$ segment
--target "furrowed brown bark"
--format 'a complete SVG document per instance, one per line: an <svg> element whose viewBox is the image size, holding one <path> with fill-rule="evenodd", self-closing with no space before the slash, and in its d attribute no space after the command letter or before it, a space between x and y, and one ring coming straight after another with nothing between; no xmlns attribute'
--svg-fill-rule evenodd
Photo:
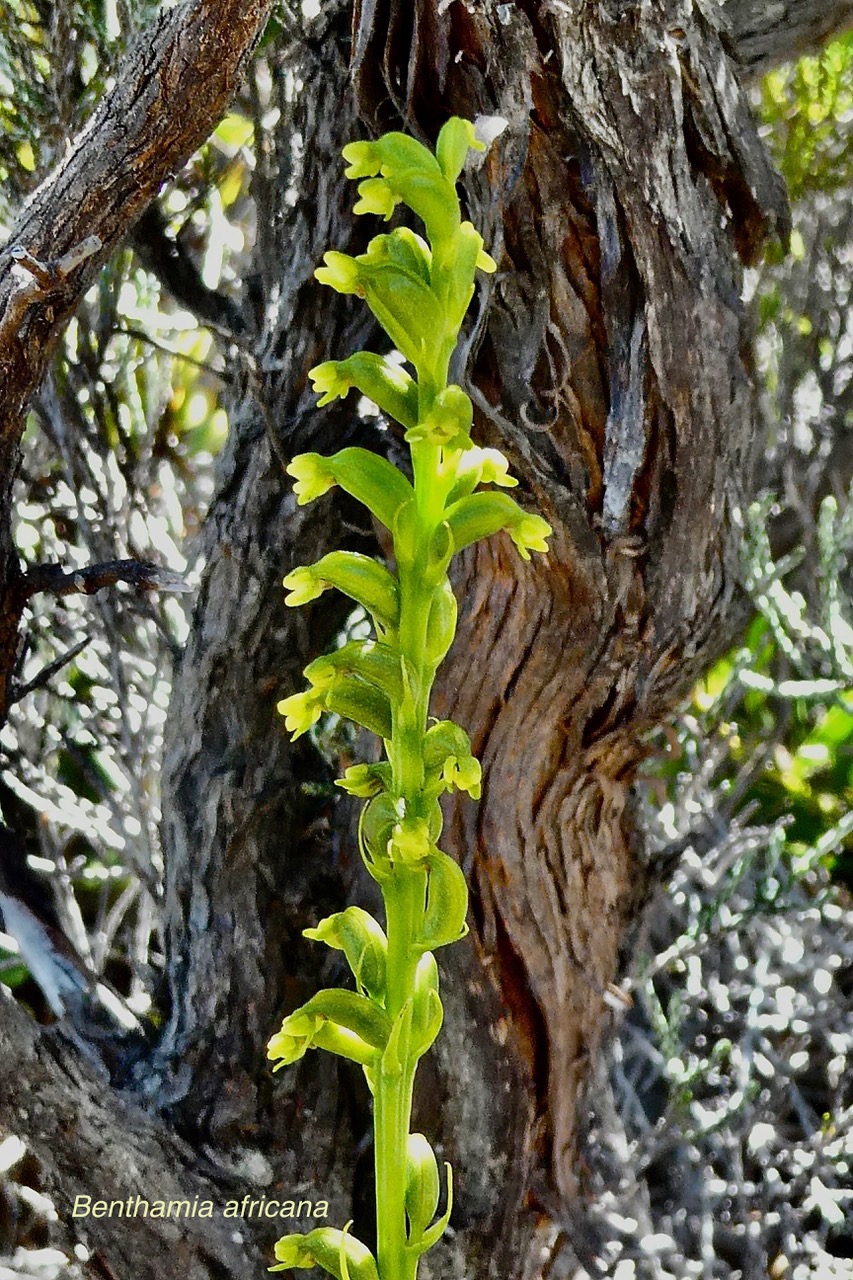
<svg viewBox="0 0 853 1280"><path fill-rule="evenodd" d="M585 1189L588 1069L608 1029L607 984L617 981L647 876L631 796L647 730L665 716L726 640L735 583L739 509L750 493L755 418L737 258L753 262L765 235L785 226L784 196L760 145L713 6L569 1L479 6L338 0L292 57L306 89L264 159L260 185L273 216L259 219L256 285L265 326L242 336L231 433L204 539L207 567L186 652L176 674L164 784L168 966L164 1029L155 1047L128 1046L121 1099L92 1085L69 1042L70 1086L41 1062L40 1034L10 1022L2 1113L53 1167L61 1204L92 1187L128 1130L148 1185L194 1194L207 1161L215 1161L219 1190L284 1189L330 1200L330 1219L370 1238L369 1102L359 1073L320 1054L270 1080L263 1047L279 1016L342 973L299 931L348 899L375 906L357 860L348 811L309 746L286 744L274 702L299 685L300 668L331 641L346 612L332 601L295 613L282 609L281 576L336 545L369 547L370 531L334 499L297 511L281 463L302 448L329 452L360 435L340 410L317 412L305 378L310 365L375 339L361 311L321 293L310 276L325 248L357 249L370 229L354 225L338 150L367 128L404 127L431 141L449 113L499 115L508 123L482 168L465 175L466 203L501 268L479 296L458 371L476 398L478 439L504 449L522 481L521 500L544 512L556 529L549 558L524 566L500 538L470 553L459 567L460 629L434 708L468 726L485 770L484 801L448 809L447 846L464 863L472 885L472 938L441 957L447 1025L422 1077L415 1119L457 1169L456 1231L422 1266L424 1279L558 1275ZM48 296L31 295L18 328L7 262L0 280L4 445L3 511L7 512L20 412L40 376L52 340L92 271L203 132L198 99L214 124L265 5L192 4L164 13L157 40L165 73L148 80L153 45L137 59L67 164L74 170L29 210L14 238L41 260L58 258L96 230L105 245ZM162 1277L174 1234L150 1221L141 1237L92 1221L90 1237L122 1280ZM186 1237L179 1273L244 1277L283 1226L245 1224L242 1242ZM61 1115L81 1090L97 1134L21 1114L20 1081L49 1089ZM94 162L114 120L126 163L104 206ZM279 217L292 172L291 130L300 134L304 158L296 204ZM204 11L238 34L219 47L189 24ZM194 69L177 99L164 92L178 58ZM754 64L783 50L775 36Z"/></svg>
<svg viewBox="0 0 853 1280"><path fill-rule="evenodd" d="M100 1257L107 1261L112 1274L122 1276L180 1276L190 1280L212 1280L223 1275L245 1274L248 1265L261 1275L264 1257L252 1241L234 1241L234 1225L217 1213L215 1217L150 1218L137 1209L136 1199L211 1200L218 1208L229 1194L229 1175L209 1163L203 1175L198 1169L198 1153L132 1102L111 1091L104 1072L59 1031L45 1031L3 990L0 994L0 1063L0 1113L4 1127L26 1135L30 1148L40 1158L45 1189L63 1216L71 1218L77 1197L132 1202L130 1211L89 1218L85 1201L77 1205L80 1236L92 1248L94 1275Z"/></svg>

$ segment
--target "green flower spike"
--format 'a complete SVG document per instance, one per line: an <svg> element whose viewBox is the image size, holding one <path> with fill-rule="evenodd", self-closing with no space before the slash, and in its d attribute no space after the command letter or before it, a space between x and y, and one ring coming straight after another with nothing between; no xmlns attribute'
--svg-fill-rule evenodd
<svg viewBox="0 0 853 1280"><path fill-rule="evenodd" d="M322 362L309 373L323 406L357 389L399 426L412 454L405 474L377 453L349 447L329 457L301 454L288 467L300 503L312 502L337 485L367 508L393 540L393 572L364 555L336 550L287 574L287 605L302 604L335 587L365 609L375 638L352 640L307 665L308 688L278 704L294 737L311 729L326 708L380 738L382 759L350 766L337 785L363 802L358 824L358 851L383 897L385 928L359 907L350 906L304 931L306 937L344 953L356 990L323 990L285 1019L267 1050L277 1069L315 1049L330 1051L362 1067L374 1101L377 1257L348 1233L326 1227L276 1244L277 1269L319 1266L338 1280L416 1280L420 1257L440 1240L452 1212L452 1173L447 1166L447 1204L439 1217L439 1165L426 1137L409 1132L416 1067L439 1033L443 1018L435 951L465 937L468 894L461 866L437 847L443 825L439 797L453 788L479 798L483 773L464 729L450 720L430 722L430 697L437 669L453 642L458 610L447 572L453 553L506 530L523 558L546 549L550 527L503 491L518 485L501 453L472 444L473 406L463 387L449 383L450 364L478 272L496 269L474 224L462 219L456 185L470 150L484 150L469 122L453 118L440 130L435 153L401 132L346 146L347 176L359 182L356 213L387 219L404 205L422 222L426 238L403 226L375 237L359 257L329 251L315 277L330 288L363 298L408 369L375 352L356 352L344 360Z"/></svg>

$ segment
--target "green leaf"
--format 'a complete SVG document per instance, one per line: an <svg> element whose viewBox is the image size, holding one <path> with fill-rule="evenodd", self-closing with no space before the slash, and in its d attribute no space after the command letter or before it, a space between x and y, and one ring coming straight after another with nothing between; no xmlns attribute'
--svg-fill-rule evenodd
<svg viewBox="0 0 853 1280"><path fill-rule="evenodd" d="M426 951L458 941L468 932L465 920L468 903L468 892L464 875L456 862L438 849L428 856L428 877L427 904L422 932L417 944Z"/></svg>
<svg viewBox="0 0 853 1280"><path fill-rule="evenodd" d="M350 1031L374 1048L383 1049L387 1043L391 1028L390 1020L375 1002L358 993L339 989L323 989L295 1012L304 1016L318 1016Z"/></svg>
<svg viewBox="0 0 853 1280"><path fill-rule="evenodd" d="M466 161L468 150L485 151L485 144L478 139L472 122L458 117L451 117L440 130L436 144L436 158L446 178L453 183L457 181Z"/></svg>
<svg viewBox="0 0 853 1280"><path fill-rule="evenodd" d="M387 941L383 930L370 914L358 907L352 906L323 920L314 928L304 929L303 934L307 938L325 943L329 947L343 952L354 975L359 989L375 999L382 999L385 993Z"/></svg>
<svg viewBox="0 0 853 1280"><path fill-rule="evenodd" d="M428 287L431 283L431 251L426 241L410 229L404 227L395 229L391 234L375 236L370 242L366 254L360 256L360 260L373 265L384 263L395 265L408 273L419 277Z"/></svg>
<svg viewBox="0 0 853 1280"><path fill-rule="evenodd" d="M417 1251L421 1255L433 1247L444 1233L449 1223L453 1205L453 1184L452 1169L449 1163L445 1162L445 1167L447 1178L447 1206L445 1212L439 1220L424 1233Z"/></svg>
<svg viewBox="0 0 853 1280"><path fill-rule="evenodd" d="M392 715L391 704L387 696L374 685L353 676L342 676L335 679L326 693L325 700L329 710L360 725L384 740L390 740L392 733Z"/></svg>
<svg viewBox="0 0 853 1280"><path fill-rule="evenodd" d="M403 270L396 265L381 265L361 271L365 299L372 312L399 351L421 372L433 374L438 354L445 340L447 326L444 312L431 288L416 275Z"/></svg>
<svg viewBox="0 0 853 1280"><path fill-rule="evenodd" d="M304 675L317 687L332 686L347 676L353 676L381 691L392 705L398 703L403 693L400 655L388 645L378 640L367 639L351 641L340 648L313 661L305 669Z"/></svg>
<svg viewBox="0 0 853 1280"><path fill-rule="evenodd" d="M300 506L310 502L336 484L367 507L378 520L390 529L398 508L413 497L413 489L406 477L386 459L365 449L352 446L330 457L313 454L298 455L285 470L297 479L295 489Z"/></svg>

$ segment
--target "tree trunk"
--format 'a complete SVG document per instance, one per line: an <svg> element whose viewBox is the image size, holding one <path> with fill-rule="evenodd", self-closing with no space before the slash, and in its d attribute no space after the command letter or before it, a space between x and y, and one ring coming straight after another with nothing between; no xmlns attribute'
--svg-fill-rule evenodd
<svg viewBox="0 0 853 1280"><path fill-rule="evenodd" d="M373 534L343 502L296 508L282 462L304 448L329 451L368 432L340 409L315 410L306 370L375 337L362 312L322 295L311 275L325 248L358 249L370 231L353 220L338 151L366 128L403 127L431 141L448 114L500 116L507 124L481 168L464 175L468 208L500 270L481 290L456 370L476 401L478 439L507 453L526 498L556 529L548 560L524 566L500 537L469 551L457 569L460 627L433 709L466 725L484 768L483 800L447 808L447 846L462 862L472 887L471 937L441 957L446 1026L421 1075L415 1118L456 1167L455 1232L423 1264L424 1279L557 1276L586 1192L589 1071L609 1026L608 986L620 981L633 924L651 887L631 791L649 729L664 719L729 638L742 510L751 493L755 419L738 260L753 262L767 233L785 229L785 194L761 147L714 4L576 0L473 6L417 0L335 0L291 55L290 72L307 86L259 156L261 190L253 310L231 355L240 373L229 442L204 536L205 574L186 651L175 674L164 781L168 961L165 1024L156 1046L129 1053L95 1120L106 1147L132 1136L121 1185L211 1187L216 1196L266 1192L329 1200L329 1219L371 1239L370 1101L359 1071L317 1054L271 1079L263 1049L280 1016L339 973L332 958L301 939L301 928L352 900L374 905L352 838L352 814L311 745L288 745L274 705L342 626L346 609L326 595L308 611L285 612L280 583L287 570L342 545L370 549ZM97 1143L17 1116L21 1097L10 1077L0 1104L45 1160L62 1210L102 1175ZM281 1223L242 1223L240 1236L187 1234L180 1275L244 1278L282 1229ZM121 1280L159 1278L173 1234L153 1221L89 1226L91 1237ZM4 1051L67 1110L66 1065L18 1017L10 1018ZM78 1063L87 1108L98 1113L98 1090ZM301 171L293 175L295 136L300 136ZM291 208L283 194L293 180L300 194ZM398 448L384 432L368 442Z"/></svg>
<svg viewBox="0 0 853 1280"><path fill-rule="evenodd" d="M506 451L531 500L556 529L547 565L522 565L500 538L469 553L459 570L460 628L435 708L468 726L484 767L484 801L448 812L450 841L473 885L473 934L445 963L449 1023L421 1098L442 1100L417 1120L440 1139L459 1176L458 1235L431 1267L432 1275L533 1275L584 1181L585 1084L608 1023L607 987L619 979L623 945L647 885L630 790L647 733L722 646L734 590L739 507L748 495L754 427L736 253L752 262L767 230L785 222L785 195L762 150L719 32L701 11L682 29L663 3L625 12L622 5L499 6L490 16L424 4L356 6L352 63L357 111L376 129L405 125L429 139L449 113L499 115L509 123L480 171L466 177L469 210L500 265L494 284L483 291L458 373L471 379L481 440ZM256 1066L283 991L288 1007L314 990L320 958L296 942L298 930L334 903L365 895L342 804L313 810L331 829L325 853L277 845L299 816L298 776L314 768L286 746L272 707L339 619L315 610L305 631L280 606L281 573L343 541L343 529L325 508L297 514L252 397L244 401L207 540L208 572L173 705L167 792L173 1012L160 1050L171 1067L179 1114L222 1139L265 1120L286 1165L298 1124L302 1172L333 1191L340 1218L363 1215L370 1160L357 1165L357 1197L345 1205L353 1154L328 1131L329 1110L346 1109L355 1142L369 1131L366 1099L345 1068L333 1092L327 1063L284 1080L274 1107ZM288 457L333 424L306 404L306 370L318 359L352 350L349 315L318 299L310 274L325 247L351 248L355 236L334 156L359 129L341 61L311 52L302 77L324 87L297 106L309 168L300 178L314 218L296 212L278 240L288 262L279 325L264 346L284 362L256 388ZM234 914L245 933L238 946L210 922ZM187 975L212 973L217 983L188 983ZM264 280L270 294L282 284L278 271Z"/></svg>

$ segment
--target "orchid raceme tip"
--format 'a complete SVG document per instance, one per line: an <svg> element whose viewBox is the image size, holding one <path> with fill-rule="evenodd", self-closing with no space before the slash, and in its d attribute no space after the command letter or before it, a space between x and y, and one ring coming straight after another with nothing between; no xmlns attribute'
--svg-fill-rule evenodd
<svg viewBox="0 0 853 1280"><path fill-rule="evenodd" d="M398 426L411 449L411 470L407 475L378 452L351 446L327 457L311 452L294 457L288 466L299 504L314 502L336 486L364 505L393 541L393 571L366 555L341 550L287 573L285 604L298 607L334 587L363 608L373 627L373 638L354 639L307 665L309 687L278 702L287 729L295 738L309 731L327 710L377 735L384 759L349 766L337 786L363 802L358 829L361 858L384 898L385 929L360 907L350 906L304 931L306 937L343 953L357 989L324 989L285 1018L267 1051L277 1070L315 1049L331 1052L361 1066L375 1101L376 1257L348 1232L328 1228L283 1238L276 1246L277 1269L318 1266L340 1280L415 1280L419 1259L444 1234L452 1208L452 1176L447 1166L447 1206L439 1217L439 1164L425 1135L409 1133L413 1083L418 1061L439 1034L443 1016L434 951L466 936L467 887L460 866L438 846L443 825L439 797L452 789L479 799L483 773L464 728L449 720L430 721L430 696L437 669L453 642L458 607L447 574L453 555L482 538L508 534L522 559L546 550L550 526L503 491L518 485L500 451L473 444L473 403L463 387L449 380L450 364L479 273L496 270L474 225L462 219L456 184L470 150L484 150L470 122L451 118L441 130L434 152L401 132L345 147L346 175L359 183L355 213L388 219L403 205L419 218L426 236L403 226L379 235L357 257L331 250L315 273L318 282L364 299L392 346L388 355L364 351L313 366L309 374L322 407L357 390Z"/></svg>

